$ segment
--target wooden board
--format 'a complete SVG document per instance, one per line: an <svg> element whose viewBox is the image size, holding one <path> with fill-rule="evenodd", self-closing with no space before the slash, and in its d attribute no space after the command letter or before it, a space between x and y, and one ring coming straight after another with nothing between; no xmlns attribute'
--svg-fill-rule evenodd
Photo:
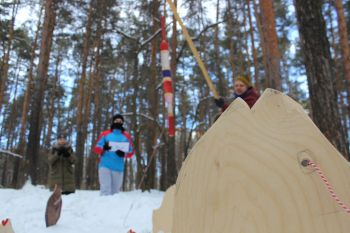
<svg viewBox="0 0 350 233"><path fill-rule="evenodd" d="M158 232L167 233L171 233L173 217L174 202L175 186L174 184L173 186L169 187L165 193L161 207L158 209L153 211L152 219L153 227L153 233L160 233Z"/></svg>
<svg viewBox="0 0 350 233"><path fill-rule="evenodd" d="M321 133L298 103L280 92L268 88L251 110L242 99L236 99L194 147L185 162L180 172L176 185L173 226L173 233L313 233L348 233L350 228L350 215L337 205L330 195L314 169L302 167L301 162L305 158L313 161L321 167L340 198L350 204L350 168L349 164Z"/></svg>
<svg viewBox="0 0 350 233"><path fill-rule="evenodd" d="M56 224L60 217L62 205L61 190L56 184L53 192L49 198L47 204L45 213L45 217L46 227L52 226Z"/></svg>
<svg viewBox="0 0 350 233"><path fill-rule="evenodd" d="M0 233L14 233L10 219L4 219L6 220L2 220L0 226Z"/></svg>

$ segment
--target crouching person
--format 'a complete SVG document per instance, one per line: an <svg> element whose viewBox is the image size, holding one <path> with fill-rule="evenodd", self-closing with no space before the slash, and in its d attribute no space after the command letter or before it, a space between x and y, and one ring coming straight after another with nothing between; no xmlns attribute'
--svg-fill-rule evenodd
<svg viewBox="0 0 350 233"><path fill-rule="evenodd" d="M74 166L75 160L76 162L76 158L73 154L72 146L67 142L65 137L63 134L59 134L56 142L53 146L48 156L49 169L49 173L48 182L50 190L53 191L56 183L61 189L63 194L67 194L74 193L75 191Z"/></svg>
<svg viewBox="0 0 350 233"><path fill-rule="evenodd" d="M99 155L99 166L98 171L100 187L100 195L112 195L119 192L122 186L124 173L124 162L125 158L130 158L133 156L134 152L133 144L130 136L125 130L123 126L124 120L123 115L117 114L113 117L110 129L101 133L94 148L94 152Z"/></svg>

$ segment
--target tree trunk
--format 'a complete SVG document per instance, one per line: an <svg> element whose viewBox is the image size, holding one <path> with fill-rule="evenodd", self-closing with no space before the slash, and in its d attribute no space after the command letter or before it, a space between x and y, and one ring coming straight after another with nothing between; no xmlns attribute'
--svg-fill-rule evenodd
<svg viewBox="0 0 350 233"><path fill-rule="evenodd" d="M94 58L95 56L95 61L93 71L91 73L88 85L88 97L86 98L85 107L86 110L84 116L84 125L85 131L84 129L85 140L87 137L87 129L91 114L91 102L95 102L92 98L95 92L95 96L97 92L101 91L93 88L98 84L99 81L101 61L101 51L103 48L103 37L105 30L102 18L103 17L99 18L98 25L95 42L94 43L95 53ZM88 155L87 168L86 175L87 173L86 182L87 187L94 186L97 181L97 175L98 171L97 170L96 158L92 153ZM92 139L93 143L96 139L97 135L94 135L96 121L95 123L95 114L93 117L94 124L93 127ZM103 4L102 7L100 14L104 15L106 14L105 9L107 4ZM95 110L95 112L101 113L100 112ZM95 145L92 143L92 147Z"/></svg>
<svg viewBox="0 0 350 233"><path fill-rule="evenodd" d="M37 29L35 34L35 38L33 42L31 47L29 67L28 76L27 86L25 91L23 104L21 118L21 124L19 137L19 141L17 151L18 154L23 155L25 151L25 135L27 123L28 107L29 109L30 97L32 92L33 86L33 71L34 65L35 53L37 46L40 29L41 23L41 18L43 10L43 4L40 10L38 23L37 24ZM12 182L12 187L17 188L21 186L24 181L24 170L23 168L24 164L24 160L16 157L14 163L14 174Z"/></svg>
<svg viewBox="0 0 350 233"><path fill-rule="evenodd" d="M136 49L132 52L134 52L133 63L133 68L132 66L133 71L131 83L131 88L135 90L131 98L131 110L133 114L132 113L131 120L131 128L134 133L134 146L136 159L137 163L137 167L136 182L139 187L142 178L144 169L142 164L140 140L140 135L137 118L138 107L137 104L137 98L139 94L139 81L138 83L139 72L138 68L139 62L138 57L139 53L138 49ZM140 189L144 190L145 190L144 182Z"/></svg>
<svg viewBox="0 0 350 233"><path fill-rule="evenodd" d="M36 185L37 181L37 169L39 152L40 144L41 120L42 107L43 103L44 91L46 84L47 78L47 74L49 63L52 42L53 32L55 27L56 17L56 0L46 0L45 5L45 12L44 23L42 33L42 38L39 59L38 71L37 76L38 83L35 90L33 100L32 110L30 120L30 129L29 134L28 147L26 153L26 157L29 161L29 171L31 179L32 184Z"/></svg>
<svg viewBox="0 0 350 233"><path fill-rule="evenodd" d="M177 175L176 163L175 154L176 156L175 149L175 136L171 137L168 137L168 147L167 168L167 187L168 187L176 183ZM176 83L176 58L177 54L176 50L177 44L177 23L175 18L173 15L172 41L171 46L172 46L171 57L171 71L172 75L173 93L174 99L175 99L176 89L175 87ZM173 108L174 116L174 120L176 123L175 103L175 101L174 100ZM175 6L177 6L177 0L174 1ZM175 132L176 130L176 124L175 122Z"/></svg>
<svg viewBox="0 0 350 233"><path fill-rule="evenodd" d="M332 69L330 50L330 46L327 38L325 22L322 13L322 2L311 0L295 0L295 4L299 30L307 74L312 112L312 118L321 131L343 155L344 157L348 159L348 147L344 131L343 131L338 110L337 96L334 77Z"/></svg>
<svg viewBox="0 0 350 233"><path fill-rule="evenodd" d="M149 109L151 117L156 120L158 115L158 92L156 91L157 85L157 61L156 56L158 49L159 44L158 40L152 40L151 49L151 70L149 78L148 89L148 94L147 92L149 103ZM148 124L148 136L147 140L148 142L146 146L147 154L148 165L147 178L147 188L152 189L156 188L156 159L155 157L157 153L155 150L157 150L156 143L157 145L157 130L156 132L157 127L156 122L152 121ZM153 0L153 4L152 15L153 21L152 32L155 33L159 27L159 22L155 19L159 18L159 12L160 2L157 0Z"/></svg>
<svg viewBox="0 0 350 233"><path fill-rule="evenodd" d="M232 82L234 82L234 77L236 74L235 57L236 56L235 51L234 44L234 40L232 39L234 35L233 28L234 30L233 16L232 11L231 0L229 0L227 1L228 7L228 12L227 29L227 35L229 43L229 55L230 53L229 59L230 67L232 74Z"/></svg>
<svg viewBox="0 0 350 233"><path fill-rule="evenodd" d="M251 9L250 2L251 2L250 0L246 0L246 2L248 10L249 29L250 38L251 42L251 46L253 58L254 68L254 81L255 87L258 92L260 92L261 86L260 88L259 71L259 67L257 53L255 45L254 29L253 27Z"/></svg>
<svg viewBox="0 0 350 233"><path fill-rule="evenodd" d="M221 96L226 96L227 94L227 84L225 81L224 76L221 71L220 49L219 46L219 25L218 23L215 27L214 37L214 41L215 61L215 65L214 63L215 70L215 74L218 81L218 90ZM219 20L220 10L220 0L217 0L216 5L216 11L217 9L216 16L216 22L217 24Z"/></svg>
<svg viewBox="0 0 350 233"><path fill-rule="evenodd" d="M270 79L270 78L266 73L266 72L268 69L267 58L265 55L267 54L267 50L265 41L266 41L265 37L265 33L263 33L261 15L258 9L258 6L256 0L253 0L253 4L254 14L256 20L256 24L259 32L260 38L260 45L262 52L263 55L262 56L263 63L265 74L264 81L264 85L260 88L263 89L269 87Z"/></svg>
<svg viewBox="0 0 350 233"><path fill-rule="evenodd" d="M266 57L267 65L267 70L265 70L265 74L270 82L267 86L278 90L282 90L281 83L280 59L280 54L278 46L278 40L276 30L275 19L275 15L272 0L260 0L261 18L262 27L262 31L265 45L265 52L264 56Z"/></svg>
<svg viewBox="0 0 350 233"><path fill-rule="evenodd" d="M85 87L86 83L86 72L91 44L91 38L93 18L94 8L95 4L95 0L90 0L88 18L85 31L84 38L82 56L82 70L81 77L79 81L79 96L77 109L76 126L76 130L77 134L76 139L76 154L77 160L75 170L75 184L79 189L82 181L83 170L84 150L85 144L83 124L84 120L83 118L84 110Z"/></svg>
<svg viewBox="0 0 350 233"><path fill-rule="evenodd" d="M26 129L27 121L28 110L32 92L33 86L33 72L35 56L35 52L37 48L38 41L41 24L41 19L44 6L42 4L41 9L38 17L39 19L36 27L37 29L35 34L35 38L33 42L31 47L30 58L28 74L28 78L26 90L24 95L24 99L21 117L21 125L19 141L19 146L18 153L22 156L25 150L25 133Z"/></svg>
<svg viewBox="0 0 350 233"><path fill-rule="evenodd" d="M242 61L245 75L246 74L250 76L248 77L251 77L251 73L250 68L251 70L251 64L249 48L248 42L249 38L248 33L249 33L247 27L247 20L246 3L244 0L241 5L240 3L240 7L243 11L243 33L244 47L247 61L247 65L246 66L245 57L243 57ZM243 53L242 53L243 49L240 49L243 56ZM249 19L248 20L249 22Z"/></svg>
<svg viewBox="0 0 350 233"><path fill-rule="evenodd" d="M338 26L339 34L340 38L341 52L344 68L344 75L348 83L350 83L350 54L348 38L348 34L346 26L346 22L342 1L340 0L334 0L334 6L335 4L338 20Z"/></svg>
<svg viewBox="0 0 350 233"><path fill-rule="evenodd" d="M102 127L101 122L102 124L101 115L102 107L100 103L101 103L101 75L100 68L99 66L96 72L96 77L95 75L96 82L93 88L94 96L93 94L94 99L93 100L94 106L93 123L92 136L92 140L93 144L90 146L95 147L94 143L96 142L98 135L98 134L101 130ZM92 153L89 158L90 158L90 172L87 174L90 174L89 180L90 180L88 184L89 186L94 188L94 189L98 187L98 171L97 166L98 166L97 162L98 156L97 158L96 154Z"/></svg>
<svg viewBox="0 0 350 233"><path fill-rule="evenodd" d="M347 93L347 85L346 87L347 80L343 78L342 65L344 65L337 62L333 67L335 81L336 83L336 88L338 96L339 104L338 102L339 107L339 111L341 115L342 122L345 132L348 132L347 128L348 128L347 120L348 110L347 112L348 107L345 103L344 94ZM339 57L339 53L341 53L341 52L338 45L339 45L336 41L337 36L335 32L334 27L333 7L330 3L327 9L327 14L329 22L330 44L331 51L333 48L333 60L334 60L338 61ZM350 97L348 94L348 98L350 99Z"/></svg>
<svg viewBox="0 0 350 233"><path fill-rule="evenodd" d="M6 187L7 187L7 183L6 181L7 175L8 165L7 167L8 161L8 155L5 155L5 158L3 163L3 167L1 179L1 186Z"/></svg>
<svg viewBox="0 0 350 233"><path fill-rule="evenodd" d="M54 117L56 108L55 107L55 101L57 93L58 86L57 81L58 83L59 72L59 68L61 61L61 51L60 44L57 52L57 56L55 64L55 71L54 78L52 82L52 88L50 98L50 105L48 113L48 130L47 134L45 138L45 146L46 148L50 148L52 133Z"/></svg>
<svg viewBox="0 0 350 233"><path fill-rule="evenodd" d="M179 116L181 117L181 123L182 125L180 134L179 139L179 152L177 160L177 166L180 171L182 163L186 157L187 153L187 150L186 145L187 147L186 140L188 135L187 120L187 116L188 112L190 109L188 105L188 101L187 88L182 88L181 91L180 96L181 94L182 104L178 107L180 108L179 112L180 112Z"/></svg>
<svg viewBox="0 0 350 233"><path fill-rule="evenodd" d="M10 53L12 48L12 44L14 36L14 32L15 18L18 10L19 2L18 0L13 2L12 15L11 21L9 26L9 30L8 34L9 36L7 44L6 51L4 51L3 57L1 60L1 67L0 72L1 70L0 89L0 114L1 112L7 83L9 67Z"/></svg>
<svg viewBox="0 0 350 233"><path fill-rule="evenodd" d="M17 56L17 60L15 68L15 84L12 103L11 110L9 110L10 114L12 114L12 117L8 120L11 120L9 122L8 131L9 133L7 137L7 147L6 145L7 150L11 150L13 149L12 145L15 139L15 134L17 134L17 132L14 127L17 123L17 116L16 118L17 113L16 109L17 105L17 97L18 85L19 79L18 81L19 75L19 66L21 62L21 58Z"/></svg>
<svg viewBox="0 0 350 233"><path fill-rule="evenodd" d="M13 149L12 146L13 142L15 139L16 130L14 129L16 122L17 118L16 117L17 113L16 109L17 105L17 96L19 77L18 70L19 64L20 64L22 60L18 56L15 68L15 82L12 105L11 106L11 110L10 108L9 113L10 117L12 115L9 120L8 128L7 143L6 149L8 150L12 150Z"/></svg>
<svg viewBox="0 0 350 233"><path fill-rule="evenodd" d="M348 34L346 24L346 20L342 1L340 0L334 0L334 4L336 9L338 21L338 28L340 39L340 45L343 64L344 73L345 81L347 85L346 89L348 94L348 113L350 113L350 83L350 51L349 47Z"/></svg>

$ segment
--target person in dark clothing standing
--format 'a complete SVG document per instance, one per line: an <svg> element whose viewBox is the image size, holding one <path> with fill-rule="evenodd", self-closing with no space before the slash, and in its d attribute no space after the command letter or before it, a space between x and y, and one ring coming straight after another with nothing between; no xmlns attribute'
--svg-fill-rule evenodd
<svg viewBox="0 0 350 233"><path fill-rule="evenodd" d="M238 75L235 80L234 87L234 99L238 98L239 97L243 99L249 106L251 109L253 106L260 96L253 86L250 80L250 77L246 75ZM218 98L220 99L215 99L215 104L220 108L221 108L222 112L226 110L228 107L230 103L226 102L223 97Z"/></svg>
<svg viewBox="0 0 350 233"><path fill-rule="evenodd" d="M48 156L49 170L49 177L48 182L50 190L53 191L56 184L61 188L62 194L66 194L75 193L74 165L77 158L73 155L73 151L71 146L66 140L64 134L59 134L57 138L57 142L53 146Z"/></svg>

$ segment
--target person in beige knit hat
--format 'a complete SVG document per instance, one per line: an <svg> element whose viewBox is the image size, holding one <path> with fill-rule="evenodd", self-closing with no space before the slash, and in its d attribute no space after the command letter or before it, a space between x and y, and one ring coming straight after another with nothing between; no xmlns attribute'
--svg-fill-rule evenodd
<svg viewBox="0 0 350 233"><path fill-rule="evenodd" d="M234 91L235 95L241 95L246 92L249 88L253 87L252 82L251 84L250 77L248 76L242 75L238 75L236 78L234 85Z"/></svg>
<svg viewBox="0 0 350 233"><path fill-rule="evenodd" d="M240 74L236 78L234 84L234 99L239 97L243 99L249 106L251 109L260 96L258 92L255 89L252 84L249 76ZM226 110L226 109L229 105L229 103L225 102L224 98L220 97L219 99L215 99L215 104L220 108L221 108L222 112Z"/></svg>

